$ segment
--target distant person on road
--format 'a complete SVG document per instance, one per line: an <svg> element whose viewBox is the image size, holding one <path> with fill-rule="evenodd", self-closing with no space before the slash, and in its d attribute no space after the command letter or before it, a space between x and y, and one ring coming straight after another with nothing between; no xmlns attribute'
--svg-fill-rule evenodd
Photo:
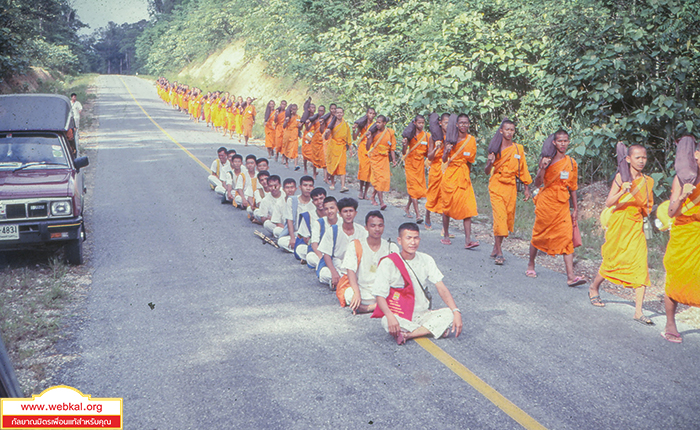
<svg viewBox="0 0 700 430"><path fill-rule="evenodd" d="M212 190L222 187L226 179L225 172L230 168L230 164L227 155L227 149L224 147L220 147L217 151L217 158L212 163L210 169L211 173L208 178L208 181Z"/></svg>
<svg viewBox="0 0 700 430"><path fill-rule="evenodd" d="M435 114L431 115L431 120L435 117L435 130L431 124L431 137L428 143L428 150L426 157L430 162L430 166L428 174L428 187L426 195L426 204L425 229L432 230L431 213L442 214L443 210L441 197L440 193L442 177L442 157L444 149L444 135L450 115L444 112L438 119ZM448 238L453 237L448 234Z"/></svg>
<svg viewBox="0 0 700 430"><path fill-rule="evenodd" d="M386 126L387 122L387 118L383 115L376 116L376 130L373 134L368 131L367 136L366 148L370 163L370 170L371 184L379 198L379 204L372 198L372 205L379 205L381 210L385 210L387 206L384 202L383 196L385 192L390 191L391 179L391 166L396 166L395 152L396 148L396 139L394 130Z"/></svg>
<svg viewBox="0 0 700 430"><path fill-rule="evenodd" d="M457 338L462 330L462 321L461 312L457 307L450 292L443 282L443 275L438 268L433 258L428 255L418 251L420 240L420 230L416 223L404 223L399 228L398 244L401 248L400 253L392 253L379 263L372 293L376 296L377 306L372 317L381 319L382 325L395 339L398 345L404 344L407 340L431 335L435 338L446 337L452 332ZM448 307L431 311L431 297L426 294L428 281L434 284L440 297Z"/></svg>
<svg viewBox="0 0 700 430"><path fill-rule="evenodd" d="M275 114L275 104L276 104L274 100L270 100L266 108L264 120L265 144L266 149L269 157L274 156L275 140L276 131L275 124L276 115Z"/></svg>
<svg viewBox="0 0 700 430"><path fill-rule="evenodd" d="M279 107L274 111L275 121L275 162L279 161L279 154L283 152L284 130L284 124L286 116L287 102L286 100L282 100Z"/></svg>
<svg viewBox="0 0 700 430"><path fill-rule="evenodd" d="M398 246L382 238L384 230L384 218L381 212L376 210L368 213L365 218L365 228L368 233L368 237L351 241L347 248L342 262L341 269L346 272L339 281L336 294L342 307L349 306L353 314L373 312L376 307L376 300L373 294L373 287L376 276L378 265L381 259L392 252L399 252Z"/></svg>
<svg viewBox="0 0 700 430"><path fill-rule="evenodd" d="M353 135L353 139L359 139L357 150L358 164L359 162L357 178L360 188L358 198L366 201L371 179L371 172L370 161L366 145L369 130L374 125L376 114L376 110L371 107L366 110L366 114L355 122L352 127Z"/></svg>
<svg viewBox="0 0 700 430"><path fill-rule="evenodd" d="M243 109L242 122L242 133L244 137L245 142L245 146L248 146L249 139L252 135L252 131L255 121L256 110L253 104L254 98L248 97L245 105Z"/></svg>
<svg viewBox="0 0 700 430"><path fill-rule="evenodd" d="M351 142L352 135L350 127L344 119L344 109L336 106L334 115L336 120L330 123L324 134L324 138L329 140L326 151L327 157L327 172L329 176L330 187L331 191L335 189L335 177L340 176L341 192L346 192L350 190L346 187L346 173L347 151Z"/></svg>
<svg viewBox="0 0 700 430"><path fill-rule="evenodd" d="M527 163L523 146L512 141L515 134L515 124L511 121L506 119L502 123L490 145L487 163L484 172L490 176L489 183L489 192L492 209L493 221L494 246L490 256L495 259L495 265L502 265L505 261L502 250L502 242L514 229L514 224L518 191L517 190L517 179L524 184L524 201L530 200L531 194L529 186L532 182Z"/></svg>
<svg viewBox="0 0 700 430"><path fill-rule="evenodd" d="M71 102L71 113L74 119L75 124L76 132L80 129L80 119L83 108L82 104L77 100L77 93L72 93L70 98Z"/></svg>
<svg viewBox="0 0 700 430"><path fill-rule="evenodd" d="M535 271L535 261L538 250L551 255L563 255L567 277L567 285L573 287L587 283L583 277L575 275L573 267L573 225L578 221L577 183L578 171L576 161L566 154L570 141L569 134L561 129L553 135L553 145L554 155L550 157L541 157L538 172L534 181L534 185L539 193L534 197L535 207L535 219L529 253L529 260L526 276L534 278L538 276ZM571 203L573 211L569 210Z"/></svg>
<svg viewBox="0 0 700 430"><path fill-rule="evenodd" d="M700 241L700 147L690 136L679 142L676 166L677 174L673 181L667 216L675 218L670 233L670 237L664 258L664 265L666 272L665 297L666 325L662 336L671 343L682 343L682 338L676 326L675 315L678 303L700 308L700 253L697 246Z"/></svg>
<svg viewBox="0 0 700 430"><path fill-rule="evenodd" d="M416 115L412 123L406 128L402 134L402 153L404 161L406 182L406 186L408 197L408 201L404 210L407 218L413 218L409 210L413 207L416 217L416 223L421 224L423 219L418 208L418 202L421 198L425 198L427 194L427 190L425 170L425 162L428 150L428 146L431 135L425 129L425 117L421 115Z"/></svg>
<svg viewBox="0 0 700 430"><path fill-rule="evenodd" d="M604 279L627 288L634 288L636 297L634 320L643 324L654 325L653 321L642 313L642 309L646 287L650 284L647 255L647 242L643 228L644 218L650 214L653 204L653 194L654 180L641 173L647 162L647 153L645 148L639 145L631 145L627 151L627 159L631 181L623 181L620 171L615 175L606 203L606 207L614 207L607 224L604 243L601 248L603 261L595 278L589 289L589 299L592 306L605 307L600 297L599 289Z"/></svg>

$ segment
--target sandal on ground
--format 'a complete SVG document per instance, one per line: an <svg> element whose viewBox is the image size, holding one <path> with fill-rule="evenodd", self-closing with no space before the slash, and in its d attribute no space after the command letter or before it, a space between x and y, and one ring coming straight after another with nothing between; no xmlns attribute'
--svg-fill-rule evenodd
<svg viewBox="0 0 700 430"><path fill-rule="evenodd" d="M432 224L427 222L424 225L426 230L432 230Z"/></svg>
<svg viewBox="0 0 700 430"><path fill-rule="evenodd" d="M416 220L416 224L422 224L424 220L422 219L424 218L419 218Z"/></svg>
<svg viewBox="0 0 700 430"><path fill-rule="evenodd" d="M330 185L329 188L331 190L335 190L335 185Z"/></svg>
<svg viewBox="0 0 700 430"><path fill-rule="evenodd" d="M406 213L402 216L405 218L413 218L413 215L409 213Z"/></svg>
<svg viewBox="0 0 700 430"><path fill-rule="evenodd" d="M451 245L452 243L450 239L441 239L440 243L441 242L444 245Z"/></svg>
<svg viewBox="0 0 700 430"><path fill-rule="evenodd" d="M567 285L570 287L577 287L577 286L585 284L586 282L585 278L581 276L576 276L573 281L569 282L567 282Z"/></svg>
<svg viewBox="0 0 700 430"><path fill-rule="evenodd" d="M387 205L385 204L381 206L380 209L381 210L383 211L387 209Z"/></svg>
<svg viewBox="0 0 700 430"><path fill-rule="evenodd" d="M449 238L452 239L450 238L455 238L454 234L449 234ZM443 237L445 236L444 233L444 229L441 233L442 238Z"/></svg>
<svg viewBox="0 0 700 430"><path fill-rule="evenodd" d="M682 336L667 332L661 332L661 336L668 341L672 343L682 343Z"/></svg>
<svg viewBox="0 0 700 430"><path fill-rule="evenodd" d="M479 242L475 241L472 241L465 245L465 249L471 249L475 248L479 246Z"/></svg>
<svg viewBox="0 0 700 430"><path fill-rule="evenodd" d="M605 305L599 295L591 296L589 292L589 300L591 304L592 305L598 307L605 307Z"/></svg>
<svg viewBox="0 0 700 430"><path fill-rule="evenodd" d="M346 193L349 192L349 188L345 187L343 187L340 192L342 193Z"/></svg>
<svg viewBox="0 0 700 430"><path fill-rule="evenodd" d="M505 263L505 259L503 255L499 255L495 257L495 264L498 265L502 265Z"/></svg>
<svg viewBox="0 0 700 430"><path fill-rule="evenodd" d="M638 318L633 318L633 319L641 324L646 325L655 325L655 324L651 319L644 315L642 315Z"/></svg>
<svg viewBox="0 0 700 430"><path fill-rule="evenodd" d="M537 278L537 272L536 274L535 270L527 270L525 273L526 276L532 278Z"/></svg>

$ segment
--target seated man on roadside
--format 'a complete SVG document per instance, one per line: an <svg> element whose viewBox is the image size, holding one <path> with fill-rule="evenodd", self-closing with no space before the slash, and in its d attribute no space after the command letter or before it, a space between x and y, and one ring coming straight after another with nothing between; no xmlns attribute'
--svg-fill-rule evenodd
<svg viewBox="0 0 700 430"><path fill-rule="evenodd" d="M365 218L365 227L368 233L366 238L353 240L346 250L341 267L346 273L339 282L336 293L342 307L349 306L353 314L373 312L376 306L376 300L373 294L372 289L376 275L378 265L381 259L391 253L399 252L398 246L383 239L384 225L384 217L380 211L375 210L368 213Z"/></svg>
<svg viewBox="0 0 700 430"><path fill-rule="evenodd" d="M268 185L269 191L263 199L259 208L254 211L255 219L270 233L274 235L276 229L279 229L277 234L283 229L282 218L285 206L285 199L280 188L281 184L281 178L277 175L273 175L268 178Z"/></svg>
<svg viewBox="0 0 700 430"><path fill-rule="evenodd" d="M257 175L257 182L261 187L253 187L246 189L245 196L249 203L246 209L247 210L249 219L254 222L255 219L253 215L255 209L259 208L262 200L269 191L267 181L270 175L268 171L264 170L259 172Z"/></svg>
<svg viewBox="0 0 700 430"><path fill-rule="evenodd" d="M245 168L242 172L236 184L236 191L239 197L236 201L241 207L246 209L251 204L247 196L253 194L253 189L259 187L260 185L257 180L256 161L255 155L249 154L245 160Z"/></svg>
<svg viewBox="0 0 700 430"><path fill-rule="evenodd" d="M323 201L323 210L325 215L312 224L312 228L306 258L307 266L315 270L319 269L319 265L323 258L323 254L319 251L318 247L321 241L326 234L331 228L339 222L337 200L332 196L326 196Z"/></svg>
<svg viewBox="0 0 700 430"><path fill-rule="evenodd" d="M238 192L238 188L243 173L241 168L242 164L242 156L239 154L233 154L231 160L231 167L228 173L225 183L225 191L222 200L222 204L227 203L231 203L237 207L241 204L242 199Z"/></svg>
<svg viewBox="0 0 700 430"><path fill-rule="evenodd" d="M306 221L310 226L310 213L316 210L311 198L311 192L314 186L314 180L309 176L304 176L300 178L299 187L301 192L299 196L293 195L287 199L285 212L284 216L285 220L285 227L278 240L278 245L283 249L289 252L294 252L297 246L304 242L297 235L301 223Z"/></svg>
<svg viewBox="0 0 700 430"><path fill-rule="evenodd" d="M301 259L302 264L306 264L306 259L310 246L310 241L312 236L312 232L315 228L317 231L317 236L320 235L320 226L317 220L325 216L324 201L326 197L326 192L324 188L319 187L312 190L310 194L311 200L314 206L314 210L309 211L309 219L308 224L305 219L299 225L297 235L303 242L299 244L295 247L295 256ZM318 240L315 245L318 246Z"/></svg>
<svg viewBox="0 0 700 430"><path fill-rule="evenodd" d="M208 179L211 189L216 190L217 188L221 188L221 194L223 194L223 185L226 179L225 172L230 166L230 164L227 155L227 149L224 147L220 147L217 151L217 159L213 161L210 168L211 174Z"/></svg>
<svg viewBox="0 0 700 430"><path fill-rule="evenodd" d="M323 258L317 267L317 274L321 283L328 283L331 290L335 290L338 283L341 277L345 272L341 265L347 249L351 241L358 239L365 239L368 235L367 230L362 226L354 222L357 212L358 203L355 199L349 198L343 198L337 202L338 211L342 220L342 224L333 226L331 232L327 232L319 244L318 251L323 254Z"/></svg>
<svg viewBox="0 0 700 430"><path fill-rule="evenodd" d="M462 329L461 311L457 308L451 294L443 282L443 276L432 257L417 251L420 241L420 230L416 223L404 223L399 228L399 236L396 241L401 248L401 253L393 253L379 263L373 289L377 302L372 318L381 318L382 325L396 340L400 346L410 339L431 335L436 338L445 337L451 332L458 337ZM434 284L443 302L449 307L431 311L431 299L426 294L428 281Z"/></svg>
<svg viewBox="0 0 700 430"><path fill-rule="evenodd" d="M264 171L269 171L269 163L267 159L265 158L257 158L256 161L257 171L262 172L260 171L266 170Z"/></svg>

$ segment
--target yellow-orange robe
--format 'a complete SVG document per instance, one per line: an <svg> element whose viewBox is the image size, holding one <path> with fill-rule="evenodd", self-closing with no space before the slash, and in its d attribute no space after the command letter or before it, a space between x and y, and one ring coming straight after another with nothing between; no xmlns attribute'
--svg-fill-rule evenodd
<svg viewBox="0 0 700 430"><path fill-rule="evenodd" d="M205 102L204 101L203 109L205 120L207 124L211 123L211 99L207 98Z"/></svg>
<svg viewBox="0 0 700 430"><path fill-rule="evenodd" d="M289 159L296 159L298 155L298 132L299 116L295 114L289 118L287 126L284 130L283 147L282 153Z"/></svg>
<svg viewBox="0 0 700 430"><path fill-rule="evenodd" d="M276 130L274 120L275 122L275 115L273 110L270 114L268 119L265 124L265 148L275 148L275 140Z"/></svg>
<svg viewBox="0 0 700 430"><path fill-rule="evenodd" d="M448 157L448 163L447 167L444 171L441 181L441 189L440 193L443 207L443 214L455 220L463 220L478 215L475 196L470 177L470 165L475 161L476 155L476 141L473 136L467 135L464 139L456 143Z"/></svg>
<svg viewBox="0 0 700 430"><path fill-rule="evenodd" d="M243 113L244 115L243 109L240 107L235 109L233 118L235 123L235 128L236 129L232 128L237 134L243 134Z"/></svg>
<svg viewBox="0 0 700 430"><path fill-rule="evenodd" d="M371 183L375 190L381 192L386 192L390 191L390 184L391 176L389 154L390 151L395 151L396 147L395 131L386 127L384 131L377 131L368 153L371 169Z"/></svg>
<svg viewBox="0 0 700 430"><path fill-rule="evenodd" d="M311 161L315 166L314 159L314 152L313 147L311 143L315 134L319 131L320 125L317 121L313 125L304 132L302 139L302 155L304 160Z"/></svg>
<svg viewBox="0 0 700 430"><path fill-rule="evenodd" d="M363 129L359 131L361 138L358 144L358 159L359 163L357 180L361 181L368 182L371 180L371 170L370 161L366 144L367 139L366 134L369 129L373 124L368 123Z"/></svg>
<svg viewBox="0 0 700 430"><path fill-rule="evenodd" d="M668 297L680 303L700 308L700 252L698 252L698 244L700 240L700 205L696 205L685 213L677 215L670 231L670 237L664 259L666 274L665 292ZM696 185L695 189L685 201L692 201L700 196L700 186Z"/></svg>
<svg viewBox="0 0 700 430"><path fill-rule="evenodd" d="M286 111L282 110L276 115L276 125L275 144L275 148L278 153L282 152L283 146L284 130L283 126L286 115Z"/></svg>
<svg viewBox="0 0 700 430"><path fill-rule="evenodd" d="M217 105L218 107L218 112L217 119L216 124L215 122L216 127L225 127L226 125L226 113L227 115L225 103L221 101L219 101Z"/></svg>
<svg viewBox="0 0 700 430"><path fill-rule="evenodd" d="M317 169L321 169L326 167L326 154L324 141L323 134L324 134L321 130L321 126L319 121L316 121L313 127L314 133L311 139L309 144L311 148L312 153L312 157L311 159L314 165Z"/></svg>
<svg viewBox="0 0 700 430"><path fill-rule="evenodd" d="M244 136L249 138L252 137L252 132L256 111L255 107L252 104L246 107L242 116L242 133Z"/></svg>
<svg viewBox="0 0 700 430"><path fill-rule="evenodd" d="M331 131L331 137L326 149L327 153L327 170L330 175L342 175L346 174L347 151L347 147L349 144L352 136L350 127L346 121L342 120L339 124L338 122Z"/></svg>
<svg viewBox="0 0 700 430"><path fill-rule="evenodd" d="M618 202L616 207L610 217L605 235L606 240L601 249L603 260L598 273L612 283L629 288L636 288L650 285L647 258L647 244L643 229L643 217L648 216L653 204L653 178L642 176L632 182L631 191L638 189L631 200L623 203ZM629 197L627 193L620 198Z"/></svg>
<svg viewBox="0 0 700 430"><path fill-rule="evenodd" d="M509 147L502 149L500 155L494 160L491 176L489 180L489 191L493 217L493 228L494 236L508 237L510 231L514 231L514 222L517 198L517 192L516 177L524 184L532 184L532 179L527 164L523 146L515 143Z"/></svg>
<svg viewBox="0 0 700 430"><path fill-rule="evenodd" d="M235 119L237 115L237 108L234 107L234 105L230 105L232 106L226 108L226 121L225 128L230 131L231 134L235 134L236 131L235 126Z"/></svg>
<svg viewBox="0 0 700 430"><path fill-rule="evenodd" d="M544 186L535 198L535 223L533 229L531 242L534 247L550 255L573 254L573 227L569 203L570 191L577 190L577 178L578 174L577 163L570 156L565 157L547 168L544 177Z"/></svg>
<svg viewBox="0 0 700 430"><path fill-rule="evenodd" d="M434 157L431 163L428 175L428 189L426 195L426 204L425 206L428 211L441 214L443 210L442 202L440 193L441 189L442 171L442 165L443 145L436 149Z"/></svg>
<svg viewBox="0 0 700 430"><path fill-rule="evenodd" d="M425 160L428 148L428 142L430 138L430 132L422 131L409 141L404 160L407 192L412 199L419 199L427 196L425 168Z"/></svg>

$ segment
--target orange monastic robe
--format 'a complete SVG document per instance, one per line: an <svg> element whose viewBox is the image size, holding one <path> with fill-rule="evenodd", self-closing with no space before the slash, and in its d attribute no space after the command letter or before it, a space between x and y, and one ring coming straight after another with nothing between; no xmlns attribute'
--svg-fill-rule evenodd
<svg viewBox="0 0 700 430"><path fill-rule="evenodd" d="M508 237L510 231L514 231L514 221L516 208L517 194L516 178L525 184L533 183L527 165L523 146L515 143L509 147L502 149L500 154L493 164L492 172L489 181L489 191L493 217L493 228L494 236Z"/></svg>
<svg viewBox="0 0 700 430"><path fill-rule="evenodd" d="M235 133L239 134L243 134L243 113L244 115L243 109L240 107L235 109L233 118L234 120ZM234 128L231 129L234 130Z"/></svg>
<svg viewBox="0 0 700 430"><path fill-rule="evenodd" d="M428 175L428 188L426 196L426 204L425 206L428 211L441 214L443 210L441 195L442 165L443 146L441 145L435 152L434 158L431 163Z"/></svg>
<svg viewBox="0 0 700 430"><path fill-rule="evenodd" d="M425 160L428 148L428 142L430 138L430 133L424 131L417 133L415 137L408 142L408 148L404 160L407 192L412 199L419 199L427 196L426 184L425 165Z"/></svg>
<svg viewBox="0 0 700 430"><path fill-rule="evenodd" d="M327 170L330 175L342 175L346 174L347 148L351 140L352 136L350 127L346 121L342 120L339 124L338 122L331 131L331 137L327 147Z"/></svg>
<svg viewBox="0 0 700 430"><path fill-rule="evenodd" d="M237 114L237 108L234 107L234 105L232 105L226 108L226 122L224 127L232 133L230 134L235 134L236 130L235 129L235 118Z"/></svg>
<svg viewBox="0 0 700 430"><path fill-rule="evenodd" d="M289 159L296 159L298 156L298 127L300 120L298 115L294 114L289 118L287 126L284 130L283 147L282 153Z"/></svg>
<svg viewBox="0 0 700 430"><path fill-rule="evenodd" d="M311 147L312 153L312 157L311 159L314 165L317 169L321 169L326 167L326 154L323 135L324 134L321 129L320 121L316 121L313 127L314 133L310 140L309 146Z"/></svg>
<svg viewBox="0 0 700 430"><path fill-rule="evenodd" d="M282 152L283 146L284 130L283 126L286 115L285 110L281 110L276 117L276 125L275 144L275 148L278 153Z"/></svg>
<svg viewBox="0 0 700 430"><path fill-rule="evenodd" d="M448 164L443 174L440 193L443 207L443 214L455 220L463 220L478 215L475 196L470 177L470 165L475 161L476 155L476 141L474 137L468 134L465 138L454 145L451 152L448 157Z"/></svg>
<svg viewBox="0 0 700 430"><path fill-rule="evenodd" d="M252 137L252 131L255 119L256 111L255 107L252 104L246 107L242 116L242 133L244 136L249 138Z"/></svg>
<svg viewBox="0 0 700 430"><path fill-rule="evenodd" d="M215 126L218 127L225 127L226 123L226 110L225 103L221 101L220 100L217 104L218 109L217 110L217 117L215 122Z"/></svg>
<svg viewBox="0 0 700 430"><path fill-rule="evenodd" d="M375 190L381 192L386 192L390 191L390 184L391 176L389 156L390 151L395 151L396 147L395 131L386 127L384 131L377 131L376 135L368 152L371 169L371 183Z"/></svg>
<svg viewBox="0 0 700 430"><path fill-rule="evenodd" d="M631 200L623 203L619 201L608 222L605 238L606 240L601 249L603 261L599 270L599 274L612 283L629 288L636 288L650 285L647 258L647 244L643 229L643 217L648 216L653 205L653 190L654 180L649 177L643 176L633 181L631 189L635 194ZM625 193L620 199L629 198L629 194Z"/></svg>
<svg viewBox="0 0 700 430"><path fill-rule="evenodd" d="M275 148L275 142L276 130L274 120L275 122L275 115L273 110L270 114L268 119L265 124L265 148Z"/></svg>
<svg viewBox="0 0 700 430"><path fill-rule="evenodd" d="M359 163L357 180L361 181L368 182L371 180L371 172L370 161L366 144L367 139L366 134L369 129L374 123L369 123L359 132L361 137L360 141L358 144L358 159Z"/></svg>
<svg viewBox="0 0 700 430"><path fill-rule="evenodd" d="M664 259L666 274L665 292L668 297L680 303L691 306L700 307L700 252L698 252L698 242L700 242L700 204L682 214L677 215L670 231L670 237ZM696 188L686 200L686 202L694 200L700 196L700 184L696 184Z"/></svg>
<svg viewBox="0 0 700 430"><path fill-rule="evenodd" d="M307 129L302 138L302 155L304 160L311 161L315 166L314 159L314 150L311 142L313 138L320 128L320 123L316 122L308 129Z"/></svg>
<svg viewBox="0 0 700 430"><path fill-rule="evenodd" d="M208 124L212 122L211 117L211 99L207 98L203 105L203 110L206 123Z"/></svg>
<svg viewBox="0 0 700 430"><path fill-rule="evenodd" d="M531 242L534 247L550 255L573 254L573 228L571 215L569 207L570 191L577 190L577 178L578 174L577 163L570 156L567 156L555 163L548 166L544 178L544 186L535 198L535 223L533 229Z"/></svg>

